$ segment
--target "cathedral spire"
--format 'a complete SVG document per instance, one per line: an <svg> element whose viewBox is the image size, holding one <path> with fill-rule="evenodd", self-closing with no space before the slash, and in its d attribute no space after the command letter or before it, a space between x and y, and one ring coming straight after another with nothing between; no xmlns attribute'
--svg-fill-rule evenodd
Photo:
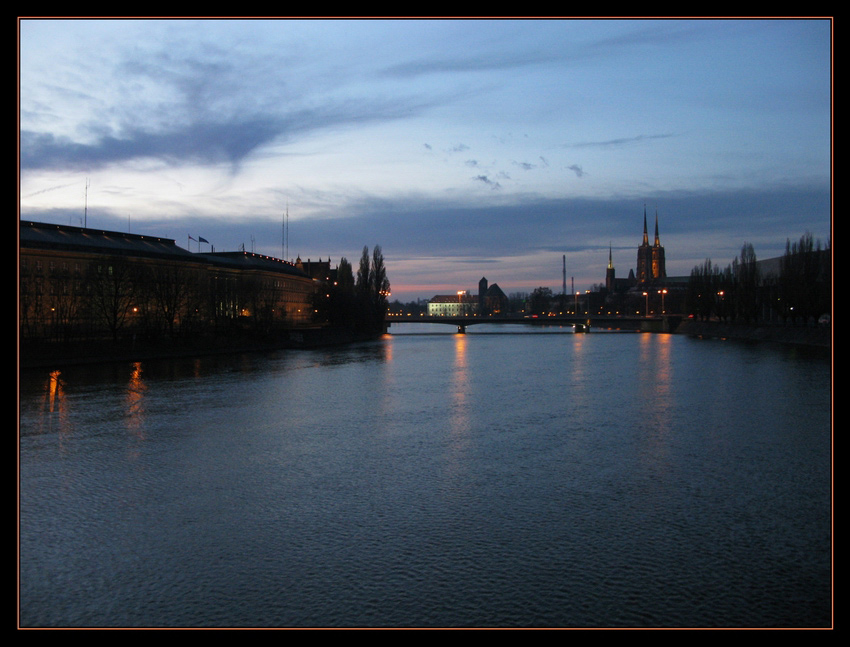
<svg viewBox="0 0 850 647"><path fill-rule="evenodd" d="M658 224L658 216L657 209L656 207L655 226L655 238L654 245L657 247L661 246L660 245L659 235Z"/></svg>
<svg viewBox="0 0 850 647"><path fill-rule="evenodd" d="M609 256L608 269L613 269L612 256L612 250L610 242L609 243Z"/></svg>
<svg viewBox="0 0 850 647"><path fill-rule="evenodd" d="M643 245L648 245L647 219L646 214L646 206L645 204L644 211L644 217L643 240Z"/></svg>

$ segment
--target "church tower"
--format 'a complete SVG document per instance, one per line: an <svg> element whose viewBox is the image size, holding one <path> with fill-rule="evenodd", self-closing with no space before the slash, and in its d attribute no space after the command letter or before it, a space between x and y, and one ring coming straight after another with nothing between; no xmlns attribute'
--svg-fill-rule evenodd
<svg viewBox="0 0 850 647"><path fill-rule="evenodd" d="M609 294L614 292L615 286L615 272L612 260L612 252L610 242L609 244L609 257L608 266L606 272L606 289Z"/></svg>
<svg viewBox="0 0 850 647"><path fill-rule="evenodd" d="M642 243L638 249L636 276L638 283L645 283L660 279L666 278L666 269L665 252L664 248L660 243L658 224L658 215L656 210L655 231L654 244L649 244L647 224L646 207L644 209L644 219L643 238Z"/></svg>
<svg viewBox="0 0 850 647"><path fill-rule="evenodd" d="M636 276L638 283L645 283L651 280L652 262L652 249L649 244L648 237L646 211L646 206L644 212L643 238L641 244L638 249L637 257Z"/></svg>
<svg viewBox="0 0 850 647"><path fill-rule="evenodd" d="M665 252L664 248L660 243L658 228L658 215L656 209L655 232L654 244L652 248L652 279L662 279L666 278L666 273Z"/></svg>

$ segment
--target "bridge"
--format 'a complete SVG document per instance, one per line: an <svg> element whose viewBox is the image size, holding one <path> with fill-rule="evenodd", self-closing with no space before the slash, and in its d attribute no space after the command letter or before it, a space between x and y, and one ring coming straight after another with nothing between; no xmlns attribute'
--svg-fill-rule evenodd
<svg viewBox="0 0 850 647"><path fill-rule="evenodd" d="M482 316L468 315L430 316L426 315L420 316L388 315L386 321L388 328L394 323L400 324L421 323L455 325L459 334L465 334L467 326L479 324L548 325L571 325L588 329L596 328L615 328L653 332L673 332L682 319L682 315L658 315L654 316L622 315L594 315L554 314L552 315L512 315Z"/></svg>

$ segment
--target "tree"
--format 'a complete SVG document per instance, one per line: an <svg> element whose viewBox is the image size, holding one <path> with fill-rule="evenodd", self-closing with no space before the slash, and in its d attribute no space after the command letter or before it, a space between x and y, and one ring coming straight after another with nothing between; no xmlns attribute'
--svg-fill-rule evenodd
<svg viewBox="0 0 850 647"><path fill-rule="evenodd" d="M130 265L124 258L116 257L111 257L101 261L95 261L90 265L87 280L90 298L89 302L94 318L103 322L110 331L113 341L117 341L119 332L125 324L130 314L133 301L135 297L135 278Z"/></svg>
<svg viewBox="0 0 850 647"><path fill-rule="evenodd" d="M370 334L383 330L387 309L390 287L381 247L376 245L370 255L368 246L364 246L356 276L353 275L352 266L345 258L341 259L337 273L337 282L316 295L316 314L318 320L333 325L350 327Z"/></svg>
<svg viewBox="0 0 850 647"><path fill-rule="evenodd" d="M817 319L821 305L817 287L823 271L821 244L819 240L815 243L811 233L806 232L797 243L786 242L786 251L780 266L780 291L783 317L791 317L792 323L800 316L805 324L811 318Z"/></svg>
<svg viewBox="0 0 850 647"><path fill-rule="evenodd" d="M746 324L757 320L760 306L759 299L759 293L760 277L755 252L752 244L746 242L742 247L739 261L735 267L737 311Z"/></svg>
<svg viewBox="0 0 850 647"><path fill-rule="evenodd" d="M347 293L353 295L354 291L355 283L352 266L350 262L344 257L342 257L339 264L337 272L337 286L342 293Z"/></svg>
<svg viewBox="0 0 850 647"><path fill-rule="evenodd" d="M143 279L140 286L142 290L141 296L144 303L144 316L155 334L160 332L160 326L171 340L177 338L177 326L187 320L191 312L190 307L197 299L195 295L196 287L194 272L185 267L177 264L161 265L156 264L141 270Z"/></svg>
<svg viewBox="0 0 850 647"><path fill-rule="evenodd" d="M532 314L543 314L549 311L553 294L551 289L547 287L537 287L532 293L530 299L530 306Z"/></svg>
<svg viewBox="0 0 850 647"><path fill-rule="evenodd" d="M390 295L390 283L388 279L383 257L381 246L377 245L373 248L372 261L370 271L371 293L371 303L375 322L382 327L386 315L388 298Z"/></svg>
<svg viewBox="0 0 850 647"><path fill-rule="evenodd" d="M357 296L359 302L364 305L368 303L370 295L370 259L368 246L364 246L362 253L358 270L356 277L356 281L355 288Z"/></svg>
<svg viewBox="0 0 850 647"><path fill-rule="evenodd" d="M337 281L327 286L325 290L318 290L314 293L316 320L334 326L349 326L354 324L358 316L358 310L355 289L355 281L351 264L344 256L340 261L337 270Z"/></svg>
<svg viewBox="0 0 850 647"><path fill-rule="evenodd" d="M689 278L687 298L687 306L690 312L702 319L707 320L717 311L719 286L720 285L719 268L713 265L710 259L706 259L703 265L694 267Z"/></svg>

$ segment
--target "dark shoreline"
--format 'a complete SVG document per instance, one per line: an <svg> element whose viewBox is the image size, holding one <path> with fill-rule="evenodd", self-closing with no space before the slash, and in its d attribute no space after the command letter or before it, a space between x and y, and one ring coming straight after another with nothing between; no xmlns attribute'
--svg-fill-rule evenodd
<svg viewBox="0 0 850 647"><path fill-rule="evenodd" d="M151 343L127 341L112 342L105 340L94 343L62 344L36 344L19 346L18 363L20 369L41 369L55 367L133 362L157 359L179 358L259 352L266 352L287 349L297 350L340 346L378 339L383 333L369 334L346 329L306 328L287 331L272 338L255 339L247 336L228 339L215 339Z"/></svg>
<svg viewBox="0 0 850 647"><path fill-rule="evenodd" d="M183 357L196 357L251 352L263 352L285 349L298 350L339 346L378 339L384 333L368 334L346 329L306 328L288 331L272 339L252 339L248 337L225 340L218 339L151 343L121 342L115 343L104 341L95 344L72 344L66 345L44 344L19 347L18 363L20 369L40 369L76 365L116 363ZM697 337L731 339L758 342L770 342L832 349L832 327L733 324L711 321L683 320L673 333Z"/></svg>
<svg viewBox="0 0 850 647"><path fill-rule="evenodd" d="M733 323L727 323L715 321L701 321L690 319L684 319L676 328L675 333L699 337L731 339L758 342L770 342L830 349L832 345L832 326L772 325Z"/></svg>

